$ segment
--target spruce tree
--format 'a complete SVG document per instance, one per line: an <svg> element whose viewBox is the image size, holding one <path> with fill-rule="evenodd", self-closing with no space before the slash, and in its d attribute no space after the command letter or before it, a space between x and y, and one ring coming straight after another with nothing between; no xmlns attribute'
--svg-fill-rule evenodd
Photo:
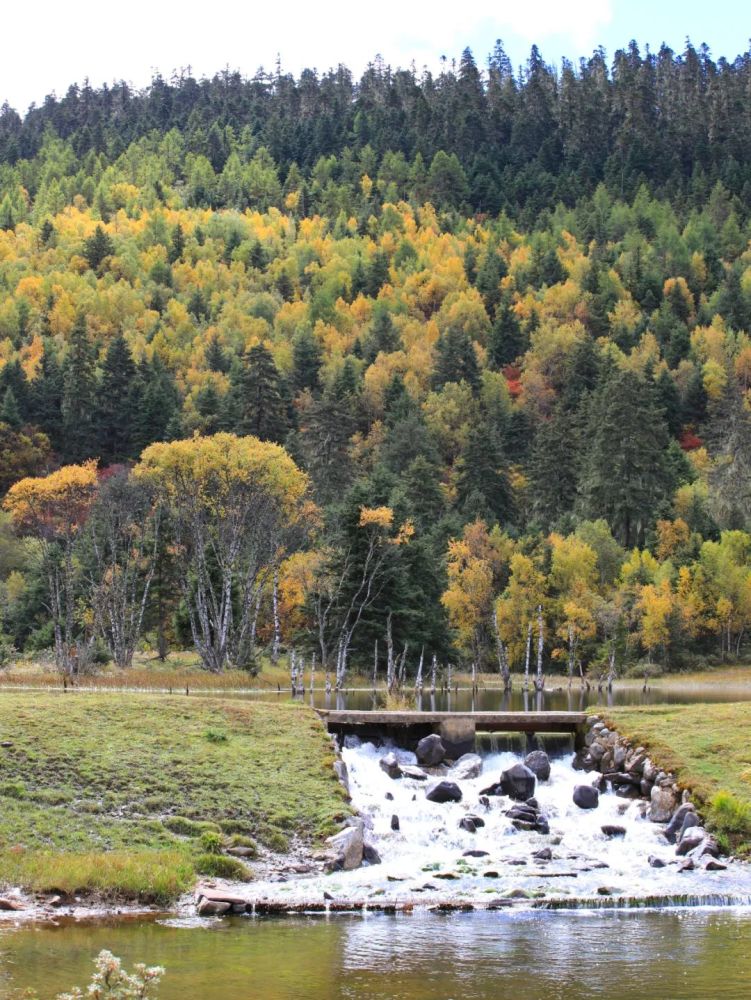
<svg viewBox="0 0 751 1000"><path fill-rule="evenodd" d="M293 342L293 356L292 385L296 393L307 389L313 393L318 390L320 386L319 374L322 362L322 349L317 339L309 327L305 327L297 333Z"/></svg>
<svg viewBox="0 0 751 1000"><path fill-rule="evenodd" d="M13 389L9 387L5 390L0 407L0 422L14 430L20 429L22 422L21 416Z"/></svg>
<svg viewBox="0 0 751 1000"><path fill-rule="evenodd" d="M615 538L625 547L644 546L648 533L675 485L667 457L668 431L651 379L643 379L629 370L613 372L591 399L584 437L587 446L581 483L581 514L588 519L606 518Z"/></svg>
<svg viewBox="0 0 751 1000"><path fill-rule="evenodd" d="M98 457L96 428L97 392L94 350L89 341L85 314L80 313L71 332L68 353L64 364L62 405L62 435L61 450L65 461L75 463L94 457Z"/></svg>
<svg viewBox="0 0 751 1000"><path fill-rule="evenodd" d="M484 423L474 425L470 430L467 442L460 459L457 487L459 501L464 515L469 519L480 517L490 522L507 523L513 518L513 495L508 474L508 464L499 434L492 426L488 426Z"/></svg>
<svg viewBox="0 0 751 1000"><path fill-rule="evenodd" d="M435 358L432 377L433 389L439 389L448 382L466 381L477 392L480 384L479 366L473 344L468 335L459 327L450 327L439 339L436 345Z"/></svg>
<svg viewBox="0 0 751 1000"><path fill-rule="evenodd" d="M134 448L133 432L138 400L136 389L136 367L133 361L130 349L121 333L111 341L103 362L101 378L97 390L98 405L97 410L100 460L105 464L121 463L137 455Z"/></svg>
<svg viewBox="0 0 751 1000"><path fill-rule="evenodd" d="M45 343L37 375L32 384L30 398L30 420L47 435L54 450L60 450L62 439L62 419L63 371L48 340Z"/></svg>
<svg viewBox="0 0 751 1000"><path fill-rule="evenodd" d="M237 418L236 433L243 435L250 434L264 440L282 443L288 430L288 422L280 376L270 352L262 345L256 345L249 350L233 373L231 392Z"/></svg>

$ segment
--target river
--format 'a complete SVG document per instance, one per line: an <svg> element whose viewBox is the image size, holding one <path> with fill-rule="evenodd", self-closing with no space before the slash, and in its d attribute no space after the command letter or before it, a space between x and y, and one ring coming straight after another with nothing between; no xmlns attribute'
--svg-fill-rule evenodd
<svg viewBox="0 0 751 1000"><path fill-rule="evenodd" d="M58 991L87 981L92 958L102 947L112 950L129 964L141 960L168 968L159 993L160 1000L461 1000L581 1000L606 996L615 1000L748 1000L751 975L751 911L698 909L630 912L538 912L348 916L305 918L232 918L205 922L135 921L0 931L0 998L19 998L23 989L31 986L46 1000Z"/></svg>

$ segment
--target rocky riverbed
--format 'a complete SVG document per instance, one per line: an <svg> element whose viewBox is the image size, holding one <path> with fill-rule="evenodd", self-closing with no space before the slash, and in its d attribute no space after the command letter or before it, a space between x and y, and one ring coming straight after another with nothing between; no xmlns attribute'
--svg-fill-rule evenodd
<svg viewBox="0 0 751 1000"><path fill-rule="evenodd" d="M348 739L337 766L340 779L347 783L357 813L308 863L308 871L283 868L242 888L215 883L198 886L195 899L200 913L215 914L232 911L278 912L306 910L444 908L527 906L556 907L751 903L751 870L747 864L720 855L719 845L705 829L687 791L680 789L673 775L660 771L642 747L632 747L595 716L589 718L585 750L551 758L541 748L524 755L509 753L468 754L450 761L438 736L426 737L415 752Z"/></svg>

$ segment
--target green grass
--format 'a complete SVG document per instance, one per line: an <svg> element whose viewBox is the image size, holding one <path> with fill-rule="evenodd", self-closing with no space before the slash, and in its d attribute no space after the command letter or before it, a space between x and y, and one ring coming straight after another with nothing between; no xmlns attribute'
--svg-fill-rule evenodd
<svg viewBox="0 0 751 1000"><path fill-rule="evenodd" d="M348 808L332 768L333 757L329 740L316 715L304 706L137 694L68 694L0 692L0 740L12 743L0 751L0 883L25 885L31 889L82 893L96 891L132 899L165 902L190 886L198 870L206 868L204 838L242 835L278 851L294 835L314 843L332 832Z"/></svg>
<svg viewBox="0 0 751 1000"><path fill-rule="evenodd" d="M680 783L689 788L704 807L709 825L735 847L748 851L751 844L751 702L724 704L706 704L683 706L654 706L634 708L610 708L602 712L615 728L635 744L646 746L659 766L676 774Z"/></svg>

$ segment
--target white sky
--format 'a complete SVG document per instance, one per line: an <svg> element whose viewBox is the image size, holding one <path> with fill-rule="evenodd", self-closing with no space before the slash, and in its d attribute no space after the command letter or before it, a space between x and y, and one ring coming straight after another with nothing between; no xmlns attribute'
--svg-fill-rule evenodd
<svg viewBox="0 0 751 1000"><path fill-rule="evenodd" d="M89 77L93 86L123 78L139 86L147 84L155 68L168 76L174 68L191 66L195 74L210 74L226 66L250 75L261 65L272 70L279 52L283 68L297 74L304 66L324 70L342 61L357 73L378 53L394 65L437 66L441 55L457 58L468 43L482 66L497 37L524 44L517 57L521 60L530 43L563 35L579 53L589 52L612 17L611 0L451 0L382 0L361 4L338 0L322 0L236 3L231 0L135 0L111 5L97 0L39 0L28 5L6 0L2 14L3 49L0 64L0 97L21 111L53 90L62 96L70 83Z"/></svg>
<svg viewBox="0 0 751 1000"><path fill-rule="evenodd" d="M526 59L532 41L538 43L547 62L588 55L597 44L604 44L609 56L632 38L657 48L663 40L680 50L687 36L696 44L707 41L714 55L731 57L747 49L751 28L749 0L566 0L376 0L358 4L345 0L207 0L134 0L117 4L103 0L0 0L0 25L4 42L0 59L0 104L6 99L21 112L53 91L62 96L72 82L81 82L88 76L93 86L123 78L138 87L146 85L156 69L169 78L174 69L190 66L196 76L209 75L227 66L250 76L262 65L271 71L279 53L283 69L297 74L306 67L324 70L343 62L357 74L379 53L394 66L440 67L440 56L458 57L468 44L482 68L497 38L502 38L515 67Z"/></svg>

